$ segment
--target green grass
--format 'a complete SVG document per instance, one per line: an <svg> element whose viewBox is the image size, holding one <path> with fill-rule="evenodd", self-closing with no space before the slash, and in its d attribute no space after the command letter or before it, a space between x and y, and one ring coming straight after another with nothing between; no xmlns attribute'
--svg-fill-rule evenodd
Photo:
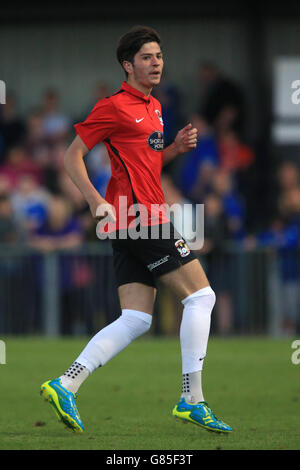
<svg viewBox="0 0 300 470"><path fill-rule="evenodd" d="M210 339L203 375L203 387L206 400L217 415L234 428L232 435L221 435L210 433L190 423L184 423L172 417L171 410L179 398L181 386L181 363L179 343L177 339L154 339L149 336L136 341L104 367L97 370L81 387L77 405L87 431L82 435L76 435L67 430L58 422L52 409L39 395L40 384L45 380L56 377L66 370L86 343L86 339L67 339L51 340L40 338L6 338L7 365L0 365L1 383L1 410L0 449L71 449L142 450L247 449L300 449L299 423L300 413L300 365L292 365L291 359L291 340L274 340L262 338Z"/></svg>

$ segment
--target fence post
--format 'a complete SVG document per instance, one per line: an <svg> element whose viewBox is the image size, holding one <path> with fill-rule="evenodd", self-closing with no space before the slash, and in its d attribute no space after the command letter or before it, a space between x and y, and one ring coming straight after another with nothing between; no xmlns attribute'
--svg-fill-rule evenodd
<svg viewBox="0 0 300 470"><path fill-rule="evenodd" d="M268 332L270 336L276 337L280 337L280 318L281 312L280 289L280 282L278 270L278 258L276 252L268 254L267 263L268 282L267 291L268 315Z"/></svg>
<svg viewBox="0 0 300 470"><path fill-rule="evenodd" d="M46 336L54 337L60 335L60 330L59 326L60 322L60 299L59 290L60 286L59 279L59 255L55 253L44 254L43 261L43 272L44 276L43 281L43 299L42 304L43 308L44 332Z"/></svg>

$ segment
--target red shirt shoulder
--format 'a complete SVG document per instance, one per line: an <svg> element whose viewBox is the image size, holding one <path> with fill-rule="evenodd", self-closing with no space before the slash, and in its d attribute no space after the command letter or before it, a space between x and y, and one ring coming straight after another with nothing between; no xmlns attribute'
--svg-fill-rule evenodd
<svg viewBox="0 0 300 470"><path fill-rule="evenodd" d="M117 108L114 104L115 98L119 92L106 98L101 99L97 102L85 121L75 124L74 127L77 133L90 150L97 144L108 138L117 130L118 124Z"/></svg>

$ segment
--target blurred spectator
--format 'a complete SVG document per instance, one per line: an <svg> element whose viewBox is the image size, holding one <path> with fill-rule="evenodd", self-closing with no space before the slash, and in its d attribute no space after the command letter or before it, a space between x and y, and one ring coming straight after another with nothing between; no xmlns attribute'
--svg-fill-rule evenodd
<svg viewBox="0 0 300 470"><path fill-rule="evenodd" d="M220 196L215 193L209 193L204 200L205 214L205 218L204 233L205 239L203 249L201 250L201 254L206 254L214 252L214 254L219 253L222 248L224 243L228 237L228 233L225 214L224 213L222 200Z"/></svg>
<svg viewBox="0 0 300 470"><path fill-rule="evenodd" d="M11 190L10 185L8 178L0 173L0 196L4 196L2 195L8 196L11 194Z"/></svg>
<svg viewBox="0 0 300 470"><path fill-rule="evenodd" d="M70 118L66 115L60 112L60 99L59 95L57 91L53 89L48 89L44 94L43 98L42 109L42 126L44 135L47 140L49 144L61 141L65 141L71 129L71 122Z"/></svg>
<svg viewBox="0 0 300 470"><path fill-rule="evenodd" d="M17 242L20 237L20 233L18 225L14 218L13 209L8 196L2 194L0 197L0 243L6 243L13 244Z"/></svg>
<svg viewBox="0 0 300 470"><path fill-rule="evenodd" d="M295 188L300 186L300 175L298 166L294 163L290 161L285 161L279 166L277 174L278 184L281 192L282 191L283 191Z"/></svg>
<svg viewBox="0 0 300 470"><path fill-rule="evenodd" d="M246 235L246 231L244 222L245 220L245 209L244 204L240 196L235 190L233 176L225 170L218 170L213 177L213 189L217 195L221 198L223 210L225 214L228 233L231 240L238 241L243 240Z"/></svg>
<svg viewBox="0 0 300 470"><path fill-rule="evenodd" d="M235 172L240 170L244 170L248 168L254 161L254 154L251 148L247 144L243 143L235 131L230 130L221 134L219 139L220 159L220 164L221 168L226 170Z"/></svg>
<svg viewBox="0 0 300 470"><path fill-rule="evenodd" d="M247 207L247 212L249 213L251 207L253 207L254 203L258 203L256 194L254 180L255 182L254 167L255 155L250 146L242 142L240 138L236 132L232 130L229 130L220 134L219 137L220 167L225 170L231 172L234 178L237 192L244 198L245 204Z"/></svg>
<svg viewBox="0 0 300 470"><path fill-rule="evenodd" d="M4 161L5 155L11 147L22 144L25 136L25 124L23 120L18 113L16 100L15 96L11 93L7 93L6 100L6 104L0 106L0 164Z"/></svg>
<svg viewBox="0 0 300 470"><path fill-rule="evenodd" d="M41 109L37 108L30 111L27 116L26 121L26 138L24 143L27 154L31 156L36 163L43 167L47 164L49 159L48 148L48 143L44 133L43 126L43 114Z"/></svg>
<svg viewBox="0 0 300 470"><path fill-rule="evenodd" d="M63 172L65 172L63 161L65 152L67 147L65 143L61 141L58 141L52 145L48 148L48 157L47 162L44 167L44 184L48 191L49 191L53 194L60 194L59 179L59 175Z"/></svg>
<svg viewBox="0 0 300 470"><path fill-rule="evenodd" d="M46 219L47 215L48 206L50 198L50 194L46 191L44 187L38 185L35 179L30 175L23 175L20 179L15 191L11 194L11 201L14 213L19 225L24 230L25 235L32 231L37 229L43 225Z"/></svg>
<svg viewBox="0 0 300 470"><path fill-rule="evenodd" d="M219 166L220 157L217 142L213 130L199 115L195 114L190 119L192 125L198 129L198 140L196 148L182 157L182 162L179 173L180 175L178 184L184 195L194 202L201 202L205 196L211 189L212 177L215 171Z"/></svg>
<svg viewBox="0 0 300 470"><path fill-rule="evenodd" d="M274 211L273 218L282 218L282 211L281 207L284 196L285 193L291 190L296 188L300 188L300 172L298 166L293 162L289 161L285 161L280 163L275 174L276 178L273 191Z"/></svg>
<svg viewBox="0 0 300 470"><path fill-rule="evenodd" d="M42 171L38 165L32 160L28 156L22 146L14 146L9 149L7 154L6 161L0 168L0 175L6 178L9 183L11 190L15 190L18 185L21 178L25 175L29 175L38 183L42 183L43 177Z"/></svg>
<svg viewBox="0 0 300 470"><path fill-rule="evenodd" d="M240 86L234 82L231 78L226 77L214 63L207 61L200 64L198 77L199 95L198 113L206 120L208 124L213 126L217 132L220 127L224 130L224 126L226 123L226 129L234 129L239 135L243 135L245 120L245 103L244 94Z"/></svg>
<svg viewBox="0 0 300 470"><path fill-rule="evenodd" d="M77 220L72 214L70 203L64 198L60 196L53 196L49 202L47 218L42 225L32 232L29 241L32 247L44 252L74 248L78 247L82 241L82 232Z"/></svg>

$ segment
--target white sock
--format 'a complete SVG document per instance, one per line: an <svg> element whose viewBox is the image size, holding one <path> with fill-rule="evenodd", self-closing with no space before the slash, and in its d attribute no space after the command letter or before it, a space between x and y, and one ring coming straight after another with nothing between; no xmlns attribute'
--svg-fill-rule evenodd
<svg viewBox="0 0 300 470"><path fill-rule="evenodd" d="M135 310L123 309L120 317L97 333L90 341L75 361L86 367L91 374L96 368L104 365L126 347L135 339L147 332L150 328L152 320L152 315Z"/></svg>
<svg viewBox="0 0 300 470"><path fill-rule="evenodd" d="M189 392L182 392L188 394L184 397L190 400L204 401L202 390L201 377L201 373L206 352L209 335L211 318L211 313L215 303L216 297L214 292L210 286L208 286L194 293L182 300L184 307L180 329L180 338L182 362L182 375L188 374L189 384Z"/></svg>
<svg viewBox="0 0 300 470"><path fill-rule="evenodd" d="M186 402L194 404L204 400L205 402L202 390L202 370L195 372L191 373L183 374L182 379L182 392L181 397L185 398Z"/></svg>
<svg viewBox="0 0 300 470"><path fill-rule="evenodd" d="M65 374L59 377L61 380L61 385L71 392L76 393L83 382L90 374L90 373L86 367L79 363L75 361L65 373Z"/></svg>

